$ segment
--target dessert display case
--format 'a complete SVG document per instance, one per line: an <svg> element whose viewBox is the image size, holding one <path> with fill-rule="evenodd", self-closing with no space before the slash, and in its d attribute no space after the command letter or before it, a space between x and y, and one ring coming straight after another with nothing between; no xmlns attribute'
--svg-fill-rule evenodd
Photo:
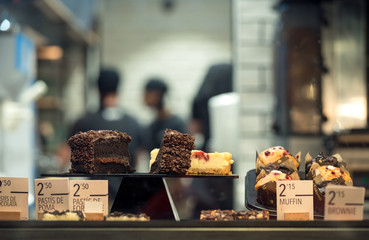
<svg viewBox="0 0 369 240"><path fill-rule="evenodd" d="M270 143L270 138L278 137L278 143L291 142L289 149L295 144L294 137L314 138L314 144L322 148L320 140L325 129L336 130L335 120L339 120L344 130L355 127L368 127L366 84L364 48L369 43L359 30L354 41L348 36L368 20L365 13L359 12L361 6L368 8L364 1L358 0L358 6L351 10L352 17L342 14L350 1L344 1L340 6L333 5L328 8L332 15L327 21L337 20L329 32L321 26L322 7L306 8L297 1L276 1L283 21L279 22L281 26L275 34L277 43L274 47L276 64L276 71L272 72L272 61L262 55L261 59L256 50L262 51L269 55L274 46L269 46L267 30L276 21L249 16L245 19L235 16L235 23L242 22L237 28L237 33L246 39L237 38L234 45L244 47L245 52L235 50L238 56L233 60L237 77L236 88L243 88L247 90L239 90L240 96L239 111L241 115L236 117L221 113L229 122L232 132L236 129L242 136L214 139L214 143L221 145L226 141L236 149L244 148L243 154L235 154L237 160L235 173L246 174L245 180L237 175L218 176L210 175L182 175L189 166L193 142L186 142L186 155L182 149L167 149L166 153L172 153L176 157L167 159L162 156L154 166L159 174L139 173L90 174L74 173L42 174L44 178L65 177L72 179L107 179L116 186L116 191L109 195L109 212L137 213L145 213L151 218L148 222L128 221L49 221L30 220L24 221L0 221L0 239L162 239L283 239L369 239L369 217L365 216L363 221L324 221L322 215L314 215L314 221L276 221L276 208L264 206L257 201L257 193L254 187L257 175L255 169L246 172L253 163L253 158L247 157L249 153ZM169 180L182 178L211 181L245 181L245 194L236 198L242 201L247 209L269 211L270 220L236 220L228 221L224 218L214 220L182 219L178 211L179 207L174 200L168 184ZM353 49L360 53L358 58L347 58L345 42L356 45ZM276 86L276 108L272 108L271 92L273 82ZM238 9L252 9L252 15L257 11L251 7L259 1L245 1L246 5ZM352 24L356 28L346 27L350 31L341 33L341 25L346 22ZM301 12L311 13L308 24L302 22ZM358 66L343 68L345 58ZM40 3L38 8L51 9L46 0ZM355 168L363 172L363 162L368 163L363 153L363 161ZM186 166L179 167L183 155L187 156ZM365 174L353 175L362 178L364 183L368 184ZM177 175L162 174L161 170L169 170ZM332 53L322 47L333 45ZM226 130L223 119L218 129ZM223 198L234 199L232 194L224 194ZM80 155L86 154L86 148L82 145ZM209 162L208 155L196 153ZM89 159L97 156L89 149ZM14 168L19 175L19 166L13 163ZM333 106L337 106L334 112L326 111ZM298 4L296 12L288 11L294 8L294 4ZM305 179L305 173L298 172L301 179ZM352 91L346 91L351 83L354 87ZM175 158L175 164L164 165ZM334 89L327 98L327 89ZM113 164L120 163L121 159L114 159ZM259 35L256 40L248 37L253 35ZM276 136L271 132L272 121ZM344 36L336 42L336 35ZM343 143L347 145L350 140L344 139ZM211 191L203 186L201 191ZM348 111L350 106L354 106L353 111ZM225 184L227 189L231 189L230 184ZM162 1L166 5L173 1ZM254 26L258 34L252 33ZM364 210L368 211L368 206L364 204ZM309 148L304 141L303 148ZM294 24L286 24L291 19ZM276 109L276 117L271 115ZM112 171L110 167L103 171ZM80 39L80 34L73 33ZM354 76L353 81L346 81ZM128 72L129 78L134 75ZM241 124L233 124L239 120ZM226 151L234 152L226 147ZM87 172L94 173L90 168ZM131 172L129 167L125 172ZM335 104L333 100L340 100ZM185 142L182 138L178 142ZM13 155L10 159L17 159ZM162 149L159 155L163 155Z"/></svg>

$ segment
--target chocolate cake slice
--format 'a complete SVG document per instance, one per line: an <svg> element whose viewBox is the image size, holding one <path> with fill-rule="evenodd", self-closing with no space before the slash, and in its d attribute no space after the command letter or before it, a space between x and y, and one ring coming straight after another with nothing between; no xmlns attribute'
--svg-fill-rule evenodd
<svg viewBox="0 0 369 240"><path fill-rule="evenodd" d="M104 130L92 131L80 132L70 138L68 142L71 149L71 168L70 172L75 173L120 173L134 172L135 170L130 165L130 155L128 149L128 145L131 140L131 137L125 133L117 131Z"/></svg>
<svg viewBox="0 0 369 240"><path fill-rule="evenodd" d="M157 174L161 173L166 174L172 174L185 175L190 167L191 165L191 151L195 148L194 141L194 137L188 134L184 134L174 130L166 129L164 134L159 152L155 160L150 169L150 173Z"/></svg>

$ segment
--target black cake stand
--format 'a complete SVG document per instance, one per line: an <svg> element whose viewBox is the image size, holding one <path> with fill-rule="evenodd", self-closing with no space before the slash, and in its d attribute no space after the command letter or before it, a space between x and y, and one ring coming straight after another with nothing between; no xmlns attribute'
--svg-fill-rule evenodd
<svg viewBox="0 0 369 240"><path fill-rule="evenodd" d="M120 174L92 174L70 173L49 173L47 174L41 174L41 177L66 177L82 179L107 179L109 182L109 203L112 202L110 212L116 211L134 213L146 213L152 219L173 219L180 222L180 218L167 183L167 180L173 178L190 178L221 179L238 179L238 175L221 176L211 175L177 175L155 174L142 173Z"/></svg>

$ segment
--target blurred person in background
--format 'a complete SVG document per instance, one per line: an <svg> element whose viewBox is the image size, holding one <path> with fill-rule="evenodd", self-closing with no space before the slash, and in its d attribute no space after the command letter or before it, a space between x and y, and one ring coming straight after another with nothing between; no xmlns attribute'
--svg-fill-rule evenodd
<svg viewBox="0 0 369 240"><path fill-rule="evenodd" d="M163 134L166 128L176 130L183 133L187 132L186 124L181 118L173 114L166 108L165 109L164 99L168 91L168 87L161 78L152 78L148 80L145 86L144 99L146 105L151 108L155 111L156 117L154 121L145 129L144 133L143 144L146 150L150 151L155 148L159 148L162 140Z"/></svg>
<svg viewBox="0 0 369 240"><path fill-rule="evenodd" d="M120 83L121 85L121 79L117 71L113 69L102 69L100 72L97 83L100 97L100 107L98 111L93 113L87 113L74 124L70 133L69 137L81 131L84 132L90 130L117 130L121 132L125 132L133 138L129 145L129 150L131 157L131 164L134 168L136 164L137 151L141 144L141 131L137 120L124 111L119 105L119 100L117 91ZM67 154L63 153L67 157L63 157L65 166L68 166L70 162L70 149Z"/></svg>
<svg viewBox="0 0 369 240"><path fill-rule="evenodd" d="M197 94L196 95L192 107L192 119L189 126L189 129L192 134L194 134L197 140L202 139L202 143L196 142L197 148L209 153L210 127L209 112L208 103L210 98L223 93L232 92L232 82L233 72L231 64L217 64L211 66L208 71Z"/></svg>

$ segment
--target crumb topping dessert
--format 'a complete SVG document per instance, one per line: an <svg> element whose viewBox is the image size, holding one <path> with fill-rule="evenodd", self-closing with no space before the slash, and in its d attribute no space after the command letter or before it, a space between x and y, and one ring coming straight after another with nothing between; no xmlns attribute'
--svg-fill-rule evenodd
<svg viewBox="0 0 369 240"><path fill-rule="evenodd" d="M164 133L162 141L161 146L154 161L151 166L150 173L155 174L170 174L185 175L190 167L191 165L191 151L195 148L194 141L195 140L190 134L184 134L174 130L166 129Z"/></svg>
<svg viewBox="0 0 369 240"><path fill-rule="evenodd" d="M85 221L86 219L86 218L83 212L79 211L60 211L62 212L55 210L57 211L51 212L45 212L43 215L42 220L45 221Z"/></svg>

